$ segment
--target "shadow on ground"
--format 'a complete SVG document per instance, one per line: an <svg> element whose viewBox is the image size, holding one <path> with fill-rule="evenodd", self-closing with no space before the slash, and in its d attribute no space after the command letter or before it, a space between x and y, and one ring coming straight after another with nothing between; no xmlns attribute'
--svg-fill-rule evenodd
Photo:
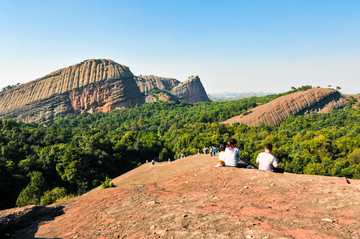
<svg viewBox="0 0 360 239"><path fill-rule="evenodd" d="M24 208L25 209L0 217L0 239L26 239L35 238L35 235L39 227L42 223L46 221L50 221L54 220L58 216L64 214L64 206L53 207L37 206L32 206ZM46 239L44 238L37 238L40 239Z"/></svg>

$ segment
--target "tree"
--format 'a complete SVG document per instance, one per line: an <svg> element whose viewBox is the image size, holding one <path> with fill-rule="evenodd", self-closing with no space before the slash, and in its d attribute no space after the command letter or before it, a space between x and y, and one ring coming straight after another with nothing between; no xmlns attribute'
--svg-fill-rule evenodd
<svg viewBox="0 0 360 239"><path fill-rule="evenodd" d="M19 195L17 199L16 204L18 207L21 207L29 205L39 205L40 203L40 199L44 192L46 188L46 185L44 177L43 177L41 172L35 171L30 173L29 174L31 180L29 184L27 186Z"/></svg>
<svg viewBox="0 0 360 239"><path fill-rule="evenodd" d="M360 165L360 149L358 149L354 150L350 155L349 153L348 157L350 165Z"/></svg>

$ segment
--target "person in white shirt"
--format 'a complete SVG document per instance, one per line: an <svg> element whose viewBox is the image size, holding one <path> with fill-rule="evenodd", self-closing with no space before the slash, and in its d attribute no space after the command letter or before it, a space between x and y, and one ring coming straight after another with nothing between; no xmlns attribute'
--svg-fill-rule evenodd
<svg viewBox="0 0 360 239"><path fill-rule="evenodd" d="M259 164L259 169L262 170L266 171L283 173L283 170L277 167L279 166L277 161L275 157L271 154L272 148L273 147L271 143L267 143L266 145L265 143L265 152L262 152L258 154L256 161L257 164Z"/></svg>
<svg viewBox="0 0 360 239"><path fill-rule="evenodd" d="M228 142L227 147L225 150L225 166L230 167L236 167L238 166L238 162L240 157L240 153L238 148L236 148L237 144L237 141L234 139L230 139Z"/></svg>

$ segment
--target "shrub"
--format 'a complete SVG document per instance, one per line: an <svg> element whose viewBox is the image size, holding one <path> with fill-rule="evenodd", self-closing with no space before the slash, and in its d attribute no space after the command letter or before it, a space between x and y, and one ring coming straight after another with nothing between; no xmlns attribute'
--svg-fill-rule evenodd
<svg viewBox="0 0 360 239"><path fill-rule="evenodd" d="M106 177L105 181L104 182L103 181L101 185L102 189L104 189L112 187L117 187L110 181L113 179Z"/></svg>
<svg viewBox="0 0 360 239"><path fill-rule="evenodd" d="M67 196L66 189L62 187L56 187L50 191L46 191L42 197L41 196L40 204L44 206L47 205L54 203L59 199L61 198L65 198Z"/></svg>

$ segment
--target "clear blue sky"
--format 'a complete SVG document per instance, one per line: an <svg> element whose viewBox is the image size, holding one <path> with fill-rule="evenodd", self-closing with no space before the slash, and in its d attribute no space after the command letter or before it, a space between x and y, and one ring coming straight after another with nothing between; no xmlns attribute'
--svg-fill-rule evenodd
<svg viewBox="0 0 360 239"><path fill-rule="evenodd" d="M55 70L75 64L87 59L101 58L110 59L129 67L135 75L151 74L176 78L181 81L192 75L199 75L207 92L239 92L248 91L281 92L289 90L293 86L309 85L325 87L329 85L342 87L342 93L360 93L360 0L240 0L234 1L190 0L145 0L141 1L59 0L42 1L32 0L0 0L0 88L10 84L24 83L43 76Z"/></svg>

